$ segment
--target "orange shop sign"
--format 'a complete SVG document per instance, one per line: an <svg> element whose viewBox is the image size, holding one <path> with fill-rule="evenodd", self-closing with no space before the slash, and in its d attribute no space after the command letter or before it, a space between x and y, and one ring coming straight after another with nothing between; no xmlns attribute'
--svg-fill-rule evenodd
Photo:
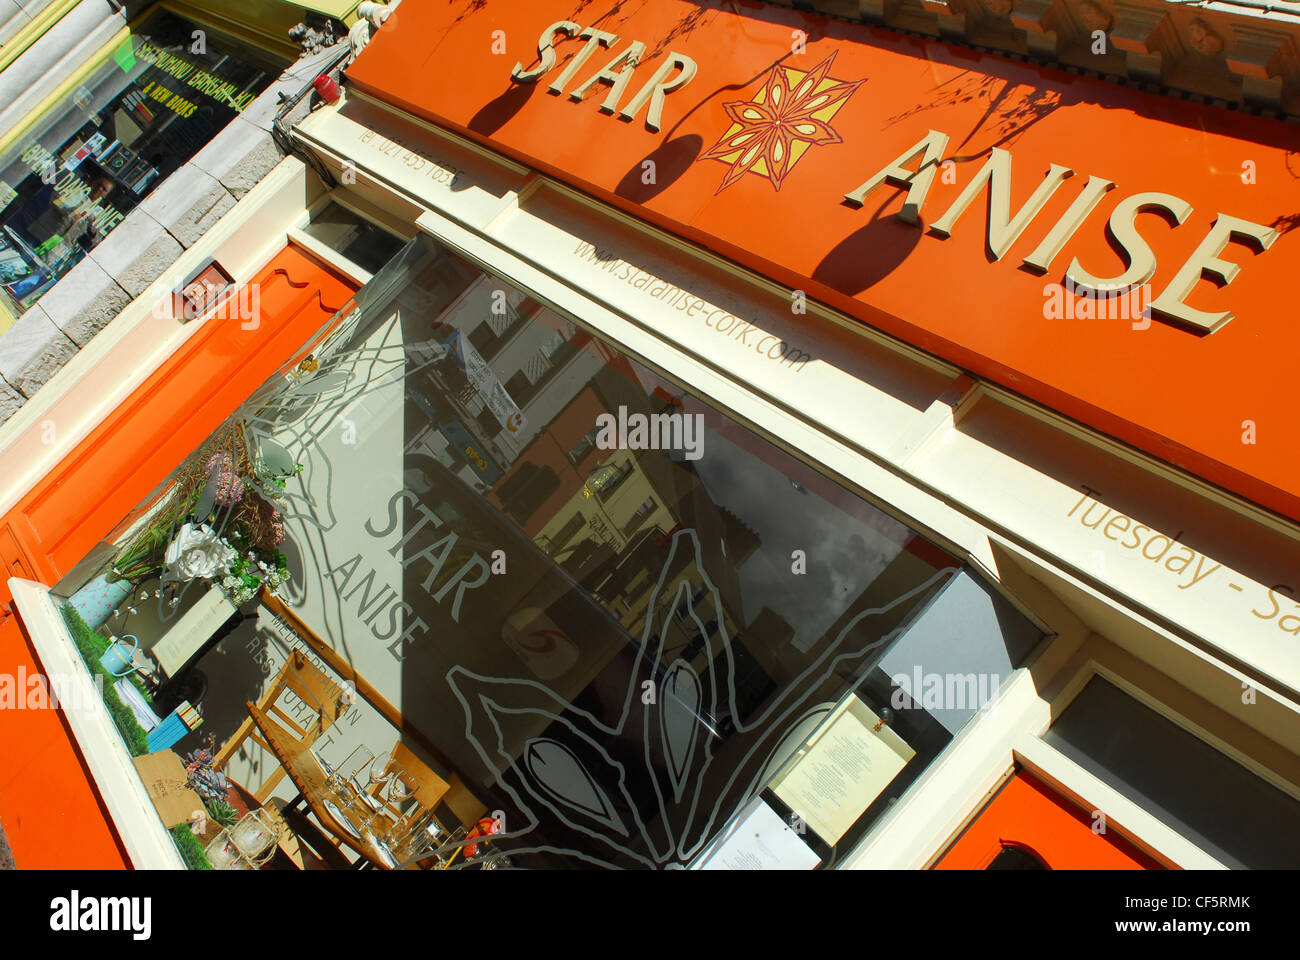
<svg viewBox="0 0 1300 960"><path fill-rule="evenodd" d="M405 4L349 72L352 82L373 96L477 139L889 332L1294 518L1300 519L1300 427L1293 412L1295 357L1300 340L1285 301L1300 253L1300 135L1287 124L1166 98L925 40L759 4L660 3L592 5L575 22L570 5L551 0L519 5L491 2L477 8Z"/></svg>

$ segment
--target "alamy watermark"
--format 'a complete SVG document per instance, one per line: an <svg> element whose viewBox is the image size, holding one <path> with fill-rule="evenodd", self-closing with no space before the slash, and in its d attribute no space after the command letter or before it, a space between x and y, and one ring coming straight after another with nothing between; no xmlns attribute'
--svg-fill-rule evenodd
<svg viewBox="0 0 1300 960"><path fill-rule="evenodd" d="M1064 284L1050 283L1043 287L1044 304L1043 315L1045 319L1118 319L1131 321L1134 329L1147 329L1151 321L1148 306L1153 298L1151 284L1136 285L1120 290L1097 290L1077 285L1067 276Z"/></svg>
<svg viewBox="0 0 1300 960"><path fill-rule="evenodd" d="M62 709L66 712L103 708L103 676L97 673L93 678L93 687L77 682L77 677L54 674L48 675L38 673L28 674L25 666L19 664L16 673L0 673L0 710L31 710Z"/></svg>
<svg viewBox="0 0 1300 960"><path fill-rule="evenodd" d="M152 902L150 897L144 896L103 897L83 896L74 888L68 897L55 897L51 902L50 930L57 932L106 932L111 931L130 932L134 940L148 940L151 936L151 924Z"/></svg>
<svg viewBox="0 0 1300 960"><path fill-rule="evenodd" d="M595 444L600 450L680 450L687 461L701 459L704 435L704 414L668 413L647 414L641 413L629 414L626 407L620 405L617 416L611 413L602 413L596 419L597 434Z"/></svg>
<svg viewBox="0 0 1300 960"><path fill-rule="evenodd" d="M1003 679L999 675L986 673L940 673L924 672L918 664L911 674L901 673L890 675L894 688L891 698L891 706L896 710L914 709L935 710L978 710L995 700Z"/></svg>

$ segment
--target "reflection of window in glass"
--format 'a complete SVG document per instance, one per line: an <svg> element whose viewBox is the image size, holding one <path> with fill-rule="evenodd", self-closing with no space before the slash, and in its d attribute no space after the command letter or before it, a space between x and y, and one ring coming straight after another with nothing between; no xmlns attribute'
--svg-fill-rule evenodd
<svg viewBox="0 0 1300 960"><path fill-rule="evenodd" d="M577 533L586 526L585 517L579 512L575 511L561 529L557 532L546 546L547 552L554 555L563 550Z"/></svg>
<svg viewBox="0 0 1300 960"><path fill-rule="evenodd" d="M469 340L485 359L490 359L493 352L488 345L498 339L493 332L490 324L482 323L469 334Z"/></svg>
<svg viewBox="0 0 1300 960"><path fill-rule="evenodd" d="M647 497L643 503L641 504L624 525L623 530L624 535L630 534L640 527L640 526L657 508L657 504L653 497Z"/></svg>
<svg viewBox="0 0 1300 960"><path fill-rule="evenodd" d="M588 490L595 494L603 501L607 500L627 478L634 470L634 460L629 456L618 463L603 466L594 471L586 486Z"/></svg>
<svg viewBox="0 0 1300 960"><path fill-rule="evenodd" d="M552 468L525 461L516 471L498 490L498 495L506 507L507 512L520 524L526 523L547 498L559 487L559 478Z"/></svg>
<svg viewBox="0 0 1300 960"><path fill-rule="evenodd" d="M490 360L496 353L510 338L512 331L516 329L520 321L536 312L539 304L529 298L525 298L517 305L502 301L502 309L498 311L494 309L487 319L474 328L469 335L470 341L483 357Z"/></svg>
<svg viewBox="0 0 1300 960"><path fill-rule="evenodd" d="M497 417L485 403L482 409L476 417L476 423L484 434L490 437L498 433L501 429L501 425Z"/></svg>
<svg viewBox="0 0 1300 960"><path fill-rule="evenodd" d="M40 118L35 129L0 157L0 287L5 305L21 314L98 244L153 189L184 164L262 92L283 65L269 56L209 30L204 54L192 51L193 23L164 9L151 16L60 102Z"/></svg>
<svg viewBox="0 0 1300 960"><path fill-rule="evenodd" d="M565 369L567 364L580 352L580 348L569 338L558 332L538 350L525 367L523 371L530 381L528 392L530 399L540 394Z"/></svg>
<svg viewBox="0 0 1300 960"><path fill-rule="evenodd" d="M402 240L337 203L331 202L311 218L304 232L328 246L373 275L404 245Z"/></svg>
<svg viewBox="0 0 1300 960"><path fill-rule="evenodd" d="M517 406L522 407L529 403L536 392L536 387L527 377L523 371L519 371L509 378L504 385L506 392Z"/></svg>
<svg viewBox="0 0 1300 960"><path fill-rule="evenodd" d="M596 441L600 428L594 427L588 433L582 436L566 454L567 458L573 466L578 466L595 448Z"/></svg>

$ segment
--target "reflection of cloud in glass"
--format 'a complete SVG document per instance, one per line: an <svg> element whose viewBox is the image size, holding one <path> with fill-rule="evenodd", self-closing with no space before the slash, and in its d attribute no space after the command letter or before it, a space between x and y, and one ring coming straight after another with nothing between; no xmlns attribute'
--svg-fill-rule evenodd
<svg viewBox="0 0 1300 960"><path fill-rule="evenodd" d="M910 535L908 529L852 495L837 498L838 504L830 503L812 489L824 485L811 470L772 449L769 463L710 429L704 443L705 456L695 466L713 501L735 513L759 534L761 546L739 570L746 623L750 623L764 605L780 615L794 628L794 645L807 650L897 555ZM797 549L806 553L807 573L793 574L791 553Z"/></svg>

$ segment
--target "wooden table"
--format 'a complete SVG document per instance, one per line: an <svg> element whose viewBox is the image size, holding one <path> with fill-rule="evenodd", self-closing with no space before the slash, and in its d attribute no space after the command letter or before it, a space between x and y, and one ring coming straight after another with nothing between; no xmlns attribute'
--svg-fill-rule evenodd
<svg viewBox="0 0 1300 960"><path fill-rule="evenodd" d="M367 861L385 869L391 869L397 861L381 842L367 837L360 825L354 833L329 810L326 800L340 811L345 811L353 796L337 790L311 750L292 741L278 724L271 720L252 701L245 704L255 725L299 792L299 797L305 802L324 828ZM443 794L449 788L443 783ZM286 812L294 808L292 803Z"/></svg>

